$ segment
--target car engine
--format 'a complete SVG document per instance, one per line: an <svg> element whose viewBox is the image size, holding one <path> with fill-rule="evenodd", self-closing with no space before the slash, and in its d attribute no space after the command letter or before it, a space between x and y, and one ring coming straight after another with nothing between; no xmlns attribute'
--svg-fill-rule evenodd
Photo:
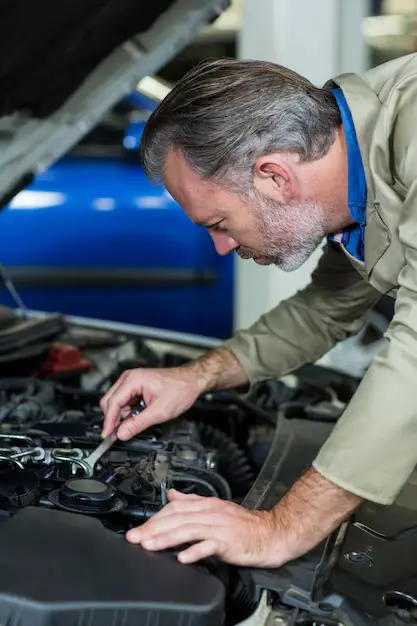
<svg viewBox="0 0 417 626"><path fill-rule="evenodd" d="M340 532L306 556L277 570L268 570L231 567L212 557L188 567L176 559L179 548L153 553L125 541L125 532L147 520L165 506L169 489L232 501L253 509L271 509L306 470L356 390L360 380L322 367L306 366L282 380L270 380L250 387L205 394L179 419L150 428L126 442L116 440L110 449L95 458L90 456L102 440L103 415L98 402L124 371L135 368L180 366L205 351L204 345L164 336L148 337L131 327L70 322L59 316L22 316L0 308L0 623L24 626L118 626L220 626L266 624L390 625L414 619L417 593L413 554L417 524L413 483L395 506L379 508L364 504ZM259 608L265 593L274 610L269 618L249 622Z"/></svg>
<svg viewBox="0 0 417 626"><path fill-rule="evenodd" d="M263 408L236 393L212 394L200 399L186 414L173 422L149 429L127 442L116 441L110 449L93 463L89 462L90 455L100 443L103 418L99 405L100 398L125 370L137 367L163 367L183 364L201 350L156 342L152 348L145 339L116 332L69 326L65 323L16 319L12 316L6 325L9 334L3 352L0 328L0 468L0 593L0 623L8 623L19 606L26 605L18 624L46 623L51 613L60 624L69 610L68 624L76 623L87 604L95 616L90 623L106 624L107 613L96 606L105 600L111 607L110 616L132 613L132 621L109 621L113 624L140 623L146 613L159 615L158 624L179 624L186 616L192 624L222 624L226 604L237 620L246 610L243 586L227 567L211 559L201 566L186 569L175 559L175 550L153 555L123 540L127 530L144 522L166 504L168 488L174 487L184 492L241 502L253 484L257 467L268 451L250 443L261 425L273 432L276 408ZM97 596L85 598L85 565L97 580ZM129 565L133 568L131 588L119 578ZM159 593L162 571L165 579L165 590ZM13 564L19 562L18 571L13 575ZM33 588L34 581L43 581L40 587ZM19 342L23 334L25 339L23 348Z"/></svg>

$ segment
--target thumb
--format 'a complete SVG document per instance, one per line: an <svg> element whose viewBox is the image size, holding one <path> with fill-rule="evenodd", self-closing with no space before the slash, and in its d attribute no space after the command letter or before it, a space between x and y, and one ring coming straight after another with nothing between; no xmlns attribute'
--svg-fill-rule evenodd
<svg viewBox="0 0 417 626"><path fill-rule="evenodd" d="M138 433L160 422L164 421L164 415L157 400L156 400L137 415L125 419L121 424L118 430L117 435L120 440L125 441L129 439Z"/></svg>

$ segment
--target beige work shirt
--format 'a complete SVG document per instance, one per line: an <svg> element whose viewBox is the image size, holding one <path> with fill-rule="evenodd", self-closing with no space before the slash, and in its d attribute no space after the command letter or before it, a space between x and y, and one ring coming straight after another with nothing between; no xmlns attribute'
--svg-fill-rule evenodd
<svg viewBox="0 0 417 626"><path fill-rule="evenodd" d="M334 483L368 500L384 504L392 503L417 464L417 53L385 64L362 75L344 74L326 83L326 88L341 87L352 114L366 176L367 192L364 263L357 261L340 244L328 243L309 286L261 317L251 328L239 332L225 344L236 356L251 382L284 375L304 364L316 361L338 342L359 331L369 310L383 293L396 297L395 315L386 334L389 341L371 365L350 403L314 462L316 470Z"/></svg>

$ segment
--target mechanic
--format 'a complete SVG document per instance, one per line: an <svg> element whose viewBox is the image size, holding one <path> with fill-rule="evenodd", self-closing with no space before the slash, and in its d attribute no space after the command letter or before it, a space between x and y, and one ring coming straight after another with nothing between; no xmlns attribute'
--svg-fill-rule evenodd
<svg viewBox="0 0 417 626"><path fill-rule="evenodd" d="M359 388L312 465L272 511L249 511L234 503L171 491L168 504L144 525L127 533L127 539L152 551L182 545L177 558L186 564L214 554L227 562L247 566L277 567L307 552L324 539L365 500L383 504L392 504L416 465L417 456L417 53L382 65L362 75L343 74L319 88L289 69L267 62L226 60L202 63L181 80L150 117L142 137L141 158L147 176L161 181L193 222L207 228L220 255L236 251L242 258L292 271L302 265L325 238L326 246L309 286L261 317L251 328L238 332L219 348L184 366L163 370L139 369L125 372L104 397L100 405L105 415L103 435L108 435L127 414L135 397L142 395L148 407L135 418L124 421L117 433L123 441L154 424L173 419L191 406L200 394L281 376L318 359L340 341L359 331L367 313L384 293L397 298L395 314L387 332L388 342L366 373Z"/></svg>

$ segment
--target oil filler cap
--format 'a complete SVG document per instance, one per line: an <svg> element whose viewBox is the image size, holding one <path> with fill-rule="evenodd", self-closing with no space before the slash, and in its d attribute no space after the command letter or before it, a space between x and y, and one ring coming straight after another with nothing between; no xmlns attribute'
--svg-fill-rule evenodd
<svg viewBox="0 0 417 626"><path fill-rule="evenodd" d="M89 513L104 513L115 512L123 508L124 502L117 495L116 489L113 486L97 480L91 479L69 479L59 490L57 501L56 503L69 510Z"/></svg>

